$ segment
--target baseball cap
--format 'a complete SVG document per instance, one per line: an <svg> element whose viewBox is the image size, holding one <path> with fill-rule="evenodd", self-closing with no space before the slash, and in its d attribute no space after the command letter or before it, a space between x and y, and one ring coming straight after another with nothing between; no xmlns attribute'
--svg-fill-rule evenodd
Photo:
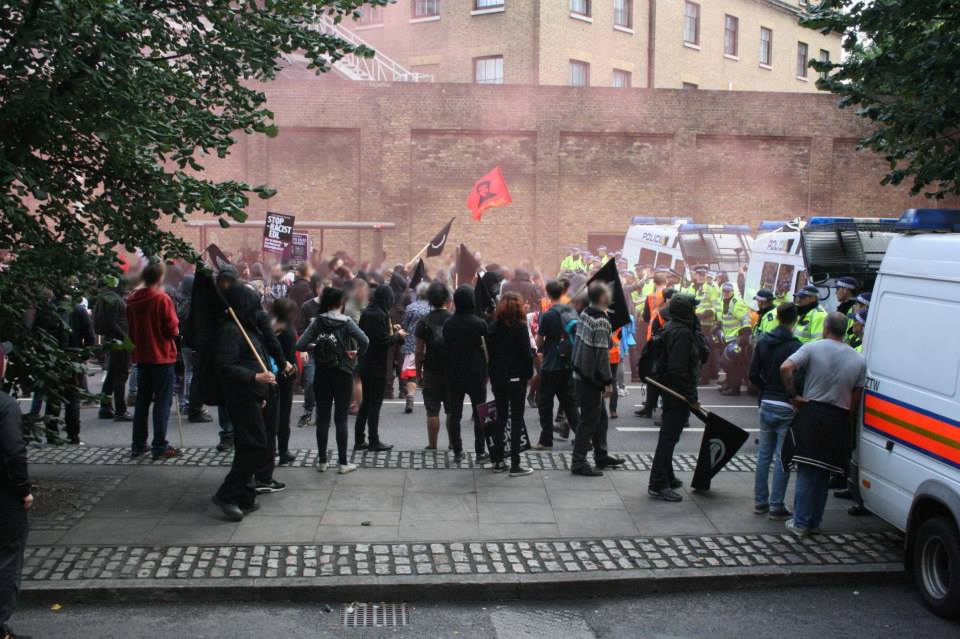
<svg viewBox="0 0 960 639"><path fill-rule="evenodd" d="M856 290L859 286L858 282L855 278L847 276L843 276L836 279L836 286L839 288L846 288L852 290Z"/></svg>
<svg viewBox="0 0 960 639"><path fill-rule="evenodd" d="M818 287L811 285L807 285L802 288L796 292L795 297L813 296L819 298L820 293Z"/></svg>
<svg viewBox="0 0 960 639"><path fill-rule="evenodd" d="M765 288L759 289L754 297L755 300L764 300L771 301L775 298L773 292Z"/></svg>

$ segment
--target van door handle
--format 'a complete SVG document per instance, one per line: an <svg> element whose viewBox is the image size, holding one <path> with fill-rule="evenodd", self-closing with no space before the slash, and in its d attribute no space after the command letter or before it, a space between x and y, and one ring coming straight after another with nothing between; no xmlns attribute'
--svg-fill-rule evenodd
<svg viewBox="0 0 960 639"><path fill-rule="evenodd" d="M892 452L894 448L894 442L890 440L887 440L885 446L885 447L888 452Z"/></svg>

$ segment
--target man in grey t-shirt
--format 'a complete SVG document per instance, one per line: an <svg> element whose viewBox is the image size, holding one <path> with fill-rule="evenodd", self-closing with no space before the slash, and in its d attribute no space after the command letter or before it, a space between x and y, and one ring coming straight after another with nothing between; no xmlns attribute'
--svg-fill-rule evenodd
<svg viewBox="0 0 960 639"><path fill-rule="evenodd" d="M791 428L790 442L797 471L794 518L786 522L787 528L796 535L802 537L818 532L827 500L830 473L841 474L846 470L849 453L851 423L865 379L865 362L862 355L843 342L848 319L840 313L831 313L824 322L823 340L807 343L785 360L780 369L782 381L788 396L798 411ZM796 392L795 376L798 371L804 373L803 396Z"/></svg>

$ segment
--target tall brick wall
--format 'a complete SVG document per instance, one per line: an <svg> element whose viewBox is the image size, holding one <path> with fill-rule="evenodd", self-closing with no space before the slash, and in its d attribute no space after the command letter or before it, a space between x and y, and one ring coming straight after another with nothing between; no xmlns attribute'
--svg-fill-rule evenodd
<svg viewBox="0 0 960 639"><path fill-rule="evenodd" d="M850 112L837 110L832 95L513 86L374 84L323 78L274 82L264 87L281 132L277 138L244 137L227 160L208 162L211 177L269 184L279 190L275 199L251 201L250 217L261 220L266 209L295 213L299 220L396 221L398 230L383 232L389 262L405 260L414 254L451 215L459 216L450 241L481 251L485 258L512 264L526 256L551 269L567 244L585 242L589 233L624 233L631 215L689 215L702 222L755 223L760 220L822 214L891 216L924 200L907 197L906 189L879 186L884 166L879 157L855 150L855 140L865 132L864 123ZM463 202L475 179L496 165L502 166L515 204L488 212L481 223L472 222ZM372 234L354 231L325 232L325 254L341 247L365 259L372 258ZM259 231L210 231L209 239L234 247L259 243Z"/></svg>

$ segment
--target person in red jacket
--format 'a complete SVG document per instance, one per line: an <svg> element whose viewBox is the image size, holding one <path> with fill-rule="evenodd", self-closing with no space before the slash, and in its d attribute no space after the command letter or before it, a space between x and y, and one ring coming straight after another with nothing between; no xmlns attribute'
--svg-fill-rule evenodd
<svg viewBox="0 0 960 639"><path fill-rule="evenodd" d="M173 301L163 290L164 267L162 262L151 262L143 270L141 275L143 286L132 293L127 300L127 315L130 337L134 344L132 358L136 365L138 391L135 404L133 426L132 457L139 457L147 453L147 420L151 403L153 403L153 439L150 449L153 459L176 457L180 454L179 450L169 445L166 435L174 387L177 348L175 340L179 333L179 325Z"/></svg>

